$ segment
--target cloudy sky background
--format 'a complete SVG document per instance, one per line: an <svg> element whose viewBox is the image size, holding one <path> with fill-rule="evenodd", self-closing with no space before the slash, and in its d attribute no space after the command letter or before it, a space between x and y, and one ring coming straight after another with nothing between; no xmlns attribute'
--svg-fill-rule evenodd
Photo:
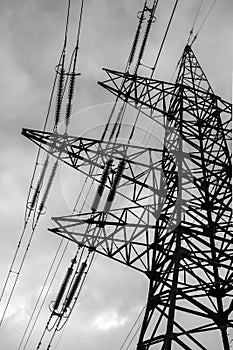
<svg viewBox="0 0 233 350"><path fill-rule="evenodd" d="M54 77L54 68L58 61L62 46L66 9L65 0L0 0L0 42L1 46L0 63L1 168L0 189L1 232L0 259L0 288L4 281L22 228L26 197L37 150L35 146L20 135L22 127L41 129L46 115L49 97ZM105 67L122 70L125 65L137 23L136 13L142 8L144 0L86 0L85 4L78 69L82 74L78 81L77 97L74 108L76 112L72 126L72 134L82 135L92 128L105 124L113 97L95 83L99 80L105 80L105 75L100 68ZM78 305L65 331L58 349L80 349L84 350L107 349L116 350L120 348L129 330L146 301L147 280L140 274L102 257L97 257L81 295ZM69 183L65 183L60 171L53 186L53 193L48 206L48 215L44 217L37 231L12 302L3 324L0 328L1 350L13 350L17 348L38 293L59 240L45 229L50 226L49 216L68 214L72 199L68 193ZM233 4L232 0L218 0L215 5L193 48L216 93L230 102L231 96L233 50ZM180 0L174 20L155 77L164 80L170 79L185 44L199 4L197 0ZM163 0L159 6L145 61L148 65L152 64L157 52L174 2L169 0ZM57 290L74 251L73 247L57 278L51 291L45 308L27 349L34 349L49 314L48 303L55 298ZM71 38L70 49L74 40L80 1L73 1L70 31ZM197 30L213 1L204 0L196 26ZM73 171L72 176L77 176Z"/></svg>

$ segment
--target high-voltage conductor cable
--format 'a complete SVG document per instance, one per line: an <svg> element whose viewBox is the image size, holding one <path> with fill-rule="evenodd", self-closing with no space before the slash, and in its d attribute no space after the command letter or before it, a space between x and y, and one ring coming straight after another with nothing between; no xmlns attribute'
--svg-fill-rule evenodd
<svg viewBox="0 0 233 350"><path fill-rule="evenodd" d="M55 108L55 117L54 132L58 131L57 130L57 127L60 121L61 115L61 111L62 103L67 83L67 77L65 82L65 74L66 76L65 69L65 63L66 49L68 36L68 32L70 15L71 0L68 0L68 4L66 20L65 33L63 49L62 53L61 62L57 67L58 78L57 95L57 102Z"/></svg>
<svg viewBox="0 0 233 350"><path fill-rule="evenodd" d="M70 292L70 288L72 287L75 276L80 267L82 258L84 253L84 247L82 247L82 250L79 259L77 259L81 246L78 246L78 249L74 257L71 261L71 265L68 268L57 295L55 300L50 305L52 313L51 316L58 315L62 315L62 313L66 312L67 308L63 305L67 303L67 296ZM74 270L75 263L76 264L78 264L74 275L72 279L72 277ZM64 295L66 291L67 293L67 294L64 301ZM47 329L50 331L53 327L50 330L48 325ZM62 303L62 307L61 308L59 307ZM67 291L68 285L69 287L68 292ZM71 280L71 283L68 282ZM78 274L79 276L82 274ZM63 304L62 302L63 299ZM60 308L60 312L59 311Z"/></svg>
<svg viewBox="0 0 233 350"><path fill-rule="evenodd" d="M88 278L90 270L92 267L97 257L98 256L94 253L93 253L90 263L84 277L85 277L82 282L81 287L79 291L79 293L76 297L77 299L79 295L83 286L86 282ZM54 350L58 348L59 344L60 343L62 338L64 334L64 332L68 323L66 322L63 326L61 330L61 332L57 342L55 345Z"/></svg>
<svg viewBox="0 0 233 350"><path fill-rule="evenodd" d="M123 350L128 340L131 335L131 334L134 330L143 312L146 307L146 304L145 304L139 313L139 314L136 319L128 333L126 337L119 350ZM136 330L132 336L132 337L128 345L125 349L125 350L129 349L129 348L136 336L140 328L142 323L140 323Z"/></svg>
<svg viewBox="0 0 233 350"><path fill-rule="evenodd" d="M143 21L144 17L144 11L149 11L150 13L145 30L141 45L139 50L137 59L133 75L137 75L138 70L141 64L142 59L144 55L145 51L152 25L155 19L155 13L157 8L158 2L158 0L154 0L152 6L149 10L146 3L144 9L144 10L139 18L140 18L139 24L138 28L142 27L141 26L141 21ZM128 99L127 97L126 100L124 100L122 108L118 116L117 120L115 124L115 130L117 127L116 137L115 135L115 140L117 139L120 133L122 123L125 113L127 105ZM131 56L135 57L134 56L136 49L136 45L133 44L134 53L132 56L132 52L131 50L130 57L130 61L132 64L133 58L131 60ZM137 29L135 38L137 44L139 36L138 34L138 30ZM123 80L121 89L122 89L124 85L124 81ZM115 131L114 129L113 132Z"/></svg>
<svg viewBox="0 0 233 350"><path fill-rule="evenodd" d="M46 292L44 296L41 304L38 310L33 323L30 330L24 345L23 350L25 350L37 322L48 295L59 268L66 252L69 244L69 240L65 246L62 252L61 257L53 274L49 283L48 288L46 288ZM20 350L20 349L25 338L28 330L32 322L33 317L36 311L36 309L47 285L47 281L49 280L49 276L56 261L55 261L59 251L61 249L60 246L65 238L62 238L59 244L59 246L55 254L54 258L50 267L47 275L44 281L43 286L40 293L38 297L32 313L29 320L26 328L19 345L18 350ZM86 184L88 176L86 178L79 195L77 199L72 212L74 213L77 209L77 207L80 201L82 193ZM85 197L83 205L85 204L86 198L87 197Z"/></svg>
<svg viewBox="0 0 233 350"><path fill-rule="evenodd" d="M169 21L166 28L165 33L160 46L155 62L152 68L151 69L151 73L150 78L152 78L156 69L161 53L171 25L179 0L176 0L174 5L170 16ZM138 111L136 118L129 137L129 142L132 140L140 114L143 113L142 108L139 108ZM152 23L153 18L155 10L155 7L154 10L150 18L150 22L148 22L148 32L149 32L150 26ZM159 120L154 119L155 122L160 125L163 126L163 123L158 121ZM142 64L140 60L136 66L138 70L138 68L140 64ZM142 93L145 89L145 86L142 91ZM152 110L151 113L153 113Z"/></svg>
<svg viewBox="0 0 233 350"><path fill-rule="evenodd" d="M36 349L39 349L42 343L42 341L46 333L49 329L49 325L51 321L53 316L54 316L54 312L53 310L47 322L45 327L38 344ZM77 256L79 252L80 248L79 246L78 249L74 257L71 261L71 265L68 269L68 272L71 269L73 273L73 267L75 263L76 265L77 260ZM67 286L68 280L67 280L65 285L65 289ZM61 287L58 294L59 296L61 289ZM63 286L64 284L64 280L62 284ZM56 301L58 298L57 296ZM61 298L63 296L62 294ZM57 314L58 316L60 315L58 314ZM62 288L63 290L63 287ZM60 300L59 301L60 303Z"/></svg>
<svg viewBox="0 0 233 350"><path fill-rule="evenodd" d="M31 214L34 210L34 208L37 202L40 191L41 185L44 179L46 170L47 170L48 164L48 156L46 157L36 188L31 201L29 200L32 188L33 188L33 184L39 162L40 152L41 154L41 149L40 147L36 157L35 165L33 173L31 182L30 183L28 196L26 202L26 208L25 212L24 225L17 245L13 258L12 262L9 269L3 289L0 296L0 301L1 301L5 293L6 288L9 280L9 278L12 273L17 274L17 272L13 271L13 267L16 259L19 253L19 250L22 245L26 230ZM49 104L49 111L47 114L45 123L43 129L44 132L47 126L48 118L52 102L52 98L54 91L56 83L56 79L55 79ZM0 326L3 320L3 318L0 322Z"/></svg>
<svg viewBox="0 0 233 350"><path fill-rule="evenodd" d="M74 307L77 301L81 291L85 282L90 269L93 263L95 256L94 252L89 251L88 255L85 261L83 262L82 263L78 273L74 280L74 284L72 286L69 292L67 302L70 300L72 294L74 293L73 298L73 303L70 309L70 312L63 325L61 326L60 327L61 320L62 319L60 319L55 328L52 336L49 342L47 349L48 350L50 349L53 341L57 332L61 331L66 325ZM92 254L91 259L88 266L87 265L87 261L90 254L91 252ZM78 289L78 292L75 297L75 295L76 289ZM65 304L65 308L66 306L68 304ZM82 282L81 280L82 277Z"/></svg>
<svg viewBox="0 0 233 350"><path fill-rule="evenodd" d="M67 43L68 30L70 11L70 1L72 0L68 0L68 4L66 20L65 31L63 44L62 51L57 67L61 67L62 66L64 68L65 55ZM47 113L44 125L42 130L43 132L46 130L51 110L51 108L55 91L59 75L59 71L57 68L54 81L49 101L49 104ZM41 151L41 147L39 147L38 152L36 158L34 169L32 177L30 184L28 196L27 200L27 204L28 206L30 195L31 189L33 188L33 184L36 173L36 170L39 163L39 159ZM39 194L39 191L36 191L36 197L34 193L33 199L36 200ZM27 220L26 211L25 213L25 221ZM61 85L61 80L59 84L58 82L58 86ZM56 116L55 118L55 125L56 123ZM30 212L32 211L31 209Z"/></svg>
<svg viewBox="0 0 233 350"><path fill-rule="evenodd" d="M38 310L33 323L30 330L24 345L23 350L25 350L37 322L50 290L57 273L68 247L69 243L69 241L67 241L57 265L49 283L48 287L47 289L47 285L49 278L50 274L56 261L56 258L61 248L61 245L64 239L63 237L60 242L58 247L51 265L44 281L43 286L39 295L29 320L27 326L21 339L21 341L19 345L18 350L20 350L20 349L25 338L28 330L31 324L38 305L39 305L40 298L41 299L45 289L46 287L46 290L46 292L44 296L40 306ZM83 190L87 180L87 176L85 181L80 192L80 194L77 199L72 212L74 213L76 210L81 197L81 194ZM86 199L85 197L84 204L85 204Z"/></svg>
<svg viewBox="0 0 233 350"><path fill-rule="evenodd" d="M64 247L62 252L58 263L50 281L48 285L49 278L54 267L58 256L62 247L63 242L65 238L62 238L59 243L58 247L55 253L54 257L50 266L48 272L44 281L40 292L30 317L27 324L26 328L23 334L18 347L18 350L20 350L33 319L40 301L42 297L43 295L43 300L42 301L40 306L38 310L31 328L24 345L23 350L25 349L37 321L40 313L44 305L46 299L51 288L52 284L60 266L68 247L69 243L69 241L67 241L65 247ZM46 288L46 293L44 295L43 294Z"/></svg>
<svg viewBox="0 0 233 350"><path fill-rule="evenodd" d="M209 9L200 26L195 35L194 34L194 30L198 17L200 13L201 8L203 1L204 0L200 0L200 3L195 16L187 41L187 45L188 45L191 47L196 40L200 32L204 26L216 3L216 0L213 1ZM177 70L181 64L182 59L182 55L178 61L170 80L173 80L175 74Z"/></svg>
<svg viewBox="0 0 233 350"><path fill-rule="evenodd" d="M165 43L169 30L174 16L178 3L179 0L176 0L174 5L173 8L167 27L165 31L165 33L162 41L156 58L153 68L152 67L151 78L152 78L156 69L159 59L161 55L161 53Z"/></svg>
<svg viewBox="0 0 233 350"><path fill-rule="evenodd" d="M6 280L1 294L0 299L1 300L3 296L8 283L8 281L12 272L16 273L18 272L13 271L15 262L18 255L19 249L21 245L23 237L25 233L26 227L26 225L24 225L24 228L17 246L12 262L10 266ZM42 171L39 178L38 184L36 188L35 192L32 198L32 200L29 204L30 206L30 210L33 210L36 202L37 194L40 190L40 187L44 179L45 173L47 169L49 160L49 156L47 155Z"/></svg>
<svg viewBox="0 0 233 350"><path fill-rule="evenodd" d="M5 291L11 272L12 273L16 274L16 276L8 298L0 321L0 325L2 324L11 299L21 272L28 252L33 238L38 221L46 202L52 183L53 180L57 169L58 164L58 160L57 160L54 165L44 193L42 200L40 204L39 209L36 220L34 224L31 232L28 239L27 243L26 248L22 257L18 268L16 272L11 269L14 268L14 264L17 257L21 241L19 244L17 248L18 248L15 254L13 259L13 263L11 265L3 291ZM2 295L3 297L3 292Z"/></svg>
<svg viewBox="0 0 233 350"><path fill-rule="evenodd" d="M21 260L18 270L13 272L17 275L14 281L5 307L0 321L0 325L1 325L4 319L7 310L18 280L24 264L33 238L38 221L46 202L52 183L53 180L57 169L58 163L58 159L54 164L52 171L45 190L42 200L39 207L39 211L37 215L36 220L33 227L28 240L27 245ZM14 259L16 258L14 255Z"/></svg>
<svg viewBox="0 0 233 350"><path fill-rule="evenodd" d="M34 229L30 235L27 244L26 249L21 260L19 267L15 266L16 260L18 256L26 231L28 221L26 221L15 251L9 270L4 284L2 292L1 291L0 302L3 297L9 281L10 276L14 273L15 277L10 294L9 294L5 308L2 317L0 321L0 326L2 323L4 318L15 288L21 271L28 251L34 232ZM29 203L30 207L30 212L33 210L36 204L37 197L37 193L39 192L43 182L48 165L49 160L49 156L47 154L43 168L41 172L36 190L32 198L32 201Z"/></svg>
<svg viewBox="0 0 233 350"><path fill-rule="evenodd" d="M56 333L60 331L66 324L70 316L78 298L90 268L93 262L94 257L94 253L89 250L85 260L81 260L85 249L83 246L79 260L78 265L68 288L67 284L69 279L65 277L60 290L62 289L62 294L64 294L67 289L66 296L64 299L60 313L55 310L53 310L45 327L39 342L36 349L40 349L42 342L47 331L53 331L53 333L48 344L47 349L50 349L52 343L55 337ZM50 326L51 321L54 316L58 318L57 319L50 329ZM60 293L61 299L60 297L59 303L61 303L62 296L59 290L58 297ZM87 266L87 264L91 252L92 254L90 261ZM71 275L72 271L68 273L69 269L68 268L67 274ZM71 259L74 261L71 263L75 263L78 261ZM66 315L67 311L69 313ZM63 322L63 317L65 319Z"/></svg>
<svg viewBox="0 0 233 350"><path fill-rule="evenodd" d="M193 34L194 28L196 24L200 11L202 6L203 0L200 0L200 2L195 16L194 19L191 29L189 33L189 37L188 38L187 43L188 45L190 41Z"/></svg>
<svg viewBox="0 0 233 350"><path fill-rule="evenodd" d="M125 73L128 73L130 69L133 62L138 44L142 29L142 25L145 18L144 16L147 9L147 0L145 0L144 4L143 9L140 13L139 21L136 33L133 42L130 52L129 57L127 61L125 69ZM112 109L101 138L101 140L104 140L108 129L109 129L110 124L113 116L115 112L116 107L119 100L119 96L117 96ZM111 139L114 133L117 126L118 120L115 123L109 139ZM121 84L121 89L123 88L124 84L124 79ZM118 118L116 119L119 119L119 115Z"/></svg>
<svg viewBox="0 0 233 350"><path fill-rule="evenodd" d="M142 59L144 55L146 46L148 40L152 25L155 19L155 13L157 8L158 2L158 0L154 0L153 3L152 7L150 10L150 16L149 16L146 28L143 39L142 44L140 48L137 60L134 71L135 76L136 75L138 71L138 69L141 64Z"/></svg>
<svg viewBox="0 0 233 350"><path fill-rule="evenodd" d="M141 62L145 52L146 46L148 40L152 25L155 20L155 13L157 8L158 2L158 0L154 0L153 3L152 7L149 9L146 1L142 12L141 15L140 13L138 28L136 32L135 38L133 42L133 46L127 63L128 70L129 72L128 61L131 64L136 53L136 49L138 42L139 38L139 34L141 30L142 22L145 18L144 17L144 12L149 11L150 13L145 30L141 45L139 50L138 55L133 74L136 75L140 66L142 65L142 62ZM116 131L115 140L116 141L120 133L122 122L124 117L128 99L124 100L123 105L118 116L111 134L111 139L113 135ZM121 90L124 86L124 80L121 84ZM132 131L131 133L128 139L132 139ZM138 118L137 116L136 121L137 123ZM132 128L135 129L135 126ZM139 116L140 112L138 112Z"/></svg>
<svg viewBox="0 0 233 350"><path fill-rule="evenodd" d="M74 51L73 64L72 71L70 75L69 87L68 92L68 101L66 106L65 121L65 127L66 127L65 131L67 134L67 130L70 122L70 118L72 113L72 102L74 94L75 85L76 77L79 74L76 71L77 60L80 42L80 38L82 25L83 12L84 4L84 0L82 0L80 9L80 13L79 18L77 31L76 44Z"/></svg>
<svg viewBox="0 0 233 350"><path fill-rule="evenodd" d="M208 11L201 24L199 28L193 38L192 42L191 42L190 46L192 46L193 42L194 43L198 36L200 32L203 28L206 22L214 7L214 4L215 6L217 0L214 0L211 5Z"/></svg>
<svg viewBox="0 0 233 350"><path fill-rule="evenodd" d="M55 85L57 85L57 94L55 108L54 125L53 130L56 134L57 130L57 125L59 124L61 116L61 112L62 102L64 94L66 88L67 78L65 82L65 67L66 51L68 35L69 20L70 14L70 10L71 0L68 0L68 5L66 19L65 31L62 52L59 61L58 65L56 67L56 74ZM40 176L31 204L33 210L36 203L37 204L38 199L42 186L43 181L43 177ZM47 169L49 154L48 152L46 160L43 167L42 173L44 176ZM39 153L41 149L39 146ZM34 212L34 217L35 215L36 209ZM46 127L42 130L45 131ZM49 193L48 188L47 187L47 191ZM39 212L41 213L40 207ZM49 110L50 112L50 107ZM33 178L32 181L33 183Z"/></svg>
<svg viewBox="0 0 233 350"><path fill-rule="evenodd" d="M39 196L41 187L48 165L48 156L47 156L37 185L34 193L32 197L32 201L30 201L31 190L33 189L33 184L36 174L40 156L41 148L39 147L36 158L32 178L30 183L29 190L26 202L26 206L23 229L20 236L12 262L9 269L3 289L0 296L0 301L1 301L5 293L7 285L8 285L9 279L12 273L16 275L16 277L13 283L13 286L9 295L2 317L0 321L0 326L3 321L12 296L19 277L19 274L21 270L31 241L31 237L30 236L29 241L18 271L13 271L15 261L17 257L25 235L26 230L31 214L33 211ZM47 127L53 99L55 89L58 75L58 71L56 73L51 93L49 101L48 109L46 117L43 128L43 131L45 131ZM62 53L59 60L59 66L63 60L67 39L68 24L69 18L69 14L70 0L68 2L68 11L66 24L65 35L63 46Z"/></svg>
<svg viewBox="0 0 233 350"><path fill-rule="evenodd" d="M35 230L40 217L45 209L45 207L48 197L50 191L56 174L58 167L59 157L54 163L52 168L51 173L48 180L47 184L38 208L38 212L37 213L35 212L34 218L32 226L33 230Z"/></svg>
<svg viewBox="0 0 233 350"><path fill-rule="evenodd" d="M135 58L137 47L139 42L139 38L142 30L142 24L145 19L144 15L146 11L150 11L147 5L147 1L146 0L142 11L139 15L139 21L135 36L133 42L132 46L126 66L125 73L129 73L131 65L132 65ZM154 17L155 10L157 6L158 1L156 0L153 3L153 4L144 35L141 46L139 50L137 61L134 70L134 74L136 75L142 58L144 54L145 49L149 34ZM117 119L115 123L110 136L110 141L116 132L115 138L115 142L116 141L120 133L121 126L122 122L127 106L127 100L128 99L124 100L121 108L118 114ZM121 84L120 91L124 86L124 79Z"/></svg>

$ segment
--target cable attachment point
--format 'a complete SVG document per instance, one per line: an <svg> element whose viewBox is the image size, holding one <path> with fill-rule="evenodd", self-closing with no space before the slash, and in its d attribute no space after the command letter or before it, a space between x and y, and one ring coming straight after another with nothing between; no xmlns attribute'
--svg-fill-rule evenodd
<svg viewBox="0 0 233 350"><path fill-rule="evenodd" d="M139 11L137 14L137 18L142 21L143 21L147 18L144 16L144 11Z"/></svg>

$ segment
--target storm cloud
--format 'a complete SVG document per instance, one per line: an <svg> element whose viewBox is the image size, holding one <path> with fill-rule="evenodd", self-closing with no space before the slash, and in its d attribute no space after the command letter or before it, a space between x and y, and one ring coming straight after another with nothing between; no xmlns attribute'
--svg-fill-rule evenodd
<svg viewBox="0 0 233 350"><path fill-rule="evenodd" d="M55 73L63 42L66 11L66 2L62 0L2 0L0 4L0 75L1 157L0 200L1 222L0 267L0 288L3 284L22 228L26 199L37 149L34 145L20 135L22 127L42 129ZM78 66L79 76L74 109L74 120L71 126L71 134L80 135L95 126L102 125L106 122L114 97L97 85L97 81L106 79L102 67L123 70L130 50L137 23L137 13L143 6L144 0L86 0L85 4ZM120 348L132 325L146 302L148 282L145 276L107 258L98 256L89 275L74 312L57 349L108 350L116 350ZM58 177L54 184L55 191L49 201L48 212L37 231L15 293L4 322L0 328L1 350L13 350L17 349L59 240L46 230L51 224L49 216L68 214L72 203L68 203L69 193L64 195L64 187L68 192L69 184L63 185L64 177L60 171ZM193 48L215 92L227 100L231 100L233 46L233 2L229 0L217 1L198 37ZM186 42L199 4L198 0L180 1L155 75L157 79L170 80ZM173 6L170 0L160 1L149 43L145 64L152 65L156 56ZM49 294L43 311L27 348L34 350L49 315L48 303L55 297L75 247L73 247L62 267ZM70 31L69 54L73 47L79 11L80 0L74 0L72 4ZM203 4L195 27L197 31L213 1L207 0ZM137 336L130 348L135 348ZM70 168L71 177L76 175Z"/></svg>

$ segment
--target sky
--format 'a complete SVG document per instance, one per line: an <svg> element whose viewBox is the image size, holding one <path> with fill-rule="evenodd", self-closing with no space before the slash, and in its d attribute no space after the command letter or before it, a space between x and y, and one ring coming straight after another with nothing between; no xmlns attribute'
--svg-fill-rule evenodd
<svg viewBox="0 0 233 350"><path fill-rule="evenodd" d="M20 135L22 127L42 129L45 118L54 76L54 68L58 62L63 42L66 10L66 2L62 0L0 0L0 79L1 153L0 204L1 220L0 271L0 289L3 284L16 247L23 224L26 199L37 150L35 145ZM137 23L136 13L143 7L144 0L85 0L78 65L78 70L82 73L79 77L71 129L73 135L91 135L93 129L99 132L106 121L114 98L106 91L97 85L97 81L106 79L102 67L124 70ZM148 284L145 275L98 255L90 272L75 309L57 348L61 350L68 349L95 350L93 349L114 350L120 349L131 327L145 304ZM17 349L45 275L59 240L45 229L51 225L49 217L68 213L73 204L71 189L76 173L63 168L58 173L49 202L47 212L37 230L13 298L3 324L0 328L1 350ZM218 0L193 46L195 52L216 94L230 101L232 93L233 29L232 19L233 13L233 0ZM197 0L180 0L156 73L155 78L169 81L187 40L199 4ZM158 10L149 43L145 64L151 65L156 56L174 2L170 0L159 1ZM75 248L72 247L50 292L40 319L26 349L33 350L49 315L48 303L55 297ZM69 51L74 41L80 2L72 0ZM199 28L213 1L204 0L194 31ZM136 337L129 349L135 349Z"/></svg>

